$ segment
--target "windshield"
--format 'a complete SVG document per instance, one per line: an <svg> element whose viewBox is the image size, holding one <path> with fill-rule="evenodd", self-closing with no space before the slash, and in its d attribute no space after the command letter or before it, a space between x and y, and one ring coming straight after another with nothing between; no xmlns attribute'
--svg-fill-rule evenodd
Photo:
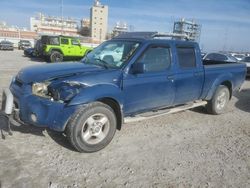
<svg viewBox="0 0 250 188"><path fill-rule="evenodd" d="M30 43L30 42L26 40L22 40L19 42L24 43Z"/></svg>
<svg viewBox="0 0 250 188"><path fill-rule="evenodd" d="M82 60L82 62L89 64L94 64L106 67L107 68L121 68L134 53L138 47L139 46L139 42L124 41L108 41L103 43L97 47L92 51L85 56Z"/></svg>
<svg viewBox="0 0 250 188"><path fill-rule="evenodd" d="M7 41L1 41L2 44L13 44L11 42Z"/></svg>

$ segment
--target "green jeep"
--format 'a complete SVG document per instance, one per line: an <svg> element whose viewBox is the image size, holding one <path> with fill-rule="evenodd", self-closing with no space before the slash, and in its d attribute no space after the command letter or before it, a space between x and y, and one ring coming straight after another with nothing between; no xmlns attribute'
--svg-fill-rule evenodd
<svg viewBox="0 0 250 188"><path fill-rule="evenodd" d="M62 62L63 60L67 60L80 59L86 54L90 51L92 50L92 48L83 46L81 46L80 41L80 40L74 37L64 36L43 36L42 35L41 40L42 45L41 46L40 53L47 61L52 62Z"/></svg>

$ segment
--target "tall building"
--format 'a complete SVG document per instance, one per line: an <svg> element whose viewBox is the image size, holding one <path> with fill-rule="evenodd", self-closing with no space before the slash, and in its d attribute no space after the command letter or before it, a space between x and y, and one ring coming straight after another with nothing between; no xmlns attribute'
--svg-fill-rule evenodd
<svg viewBox="0 0 250 188"><path fill-rule="evenodd" d="M59 35L61 34L65 35L76 36L78 35L78 28L77 21L73 19L69 18L64 18L51 16L47 16L41 13L40 12L37 16L33 17L30 18L30 26L31 31L37 32L39 34Z"/></svg>
<svg viewBox="0 0 250 188"><path fill-rule="evenodd" d="M91 36L94 41L97 41L101 42L106 39L107 32L108 28L108 6L104 5L101 4L99 0L95 0L94 5L91 7L90 12L90 18L91 32Z"/></svg>
<svg viewBox="0 0 250 188"><path fill-rule="evenodd" d="M90 37L91 32L90 29L90 20L88 19L82 19L81 22L80 34L83 36L88 37Z"/></svg>

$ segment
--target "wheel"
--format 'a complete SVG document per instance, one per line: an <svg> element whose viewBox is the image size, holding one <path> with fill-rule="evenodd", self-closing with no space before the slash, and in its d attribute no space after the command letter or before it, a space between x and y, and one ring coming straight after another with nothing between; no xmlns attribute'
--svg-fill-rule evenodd
<svg viewBox="0 0 250 188"><path fill-rule="evenodd" d="M66 134L70 142L74 148L80 152L87 152L87 153L99 151L108 145L111 141L116 131L117 121L113 109L107 105L99 102L95 102L89 104L81 110L77 112L73 115L66 128Z"/></svg>
<svg viewBox="0 0 250 188"><path fill-rule="evenodd" d="M59 53L61 52L56 51L52 51L51 55L50 56L50 62L62 62L63 60L63 54Z"/></svg>
<svg viewBox="0 0 250 188"><path fill-rule="evenodd" d="M207 107L207 111L212 114L219 115L217 114L222 114L225 110L230 98L230 94L229 90L226 86L222 85L220 85L217 89L213 97L210 101L208 101Z"/></svg>

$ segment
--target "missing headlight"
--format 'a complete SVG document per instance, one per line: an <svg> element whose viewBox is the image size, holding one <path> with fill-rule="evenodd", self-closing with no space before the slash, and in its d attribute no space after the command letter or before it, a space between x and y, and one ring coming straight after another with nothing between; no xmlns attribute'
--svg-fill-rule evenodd
<svg viewBox="0 0 250 188"><path fill-rule="evenodd" d="M49 96L51 96L52 97L54 101L58 101L67 102L69 101L76 95L80 92L80 88L75 86L71 86L68 84L64 83L62 84L56 86L58 87L53 86L49 86L48 89Z"/></svg>

